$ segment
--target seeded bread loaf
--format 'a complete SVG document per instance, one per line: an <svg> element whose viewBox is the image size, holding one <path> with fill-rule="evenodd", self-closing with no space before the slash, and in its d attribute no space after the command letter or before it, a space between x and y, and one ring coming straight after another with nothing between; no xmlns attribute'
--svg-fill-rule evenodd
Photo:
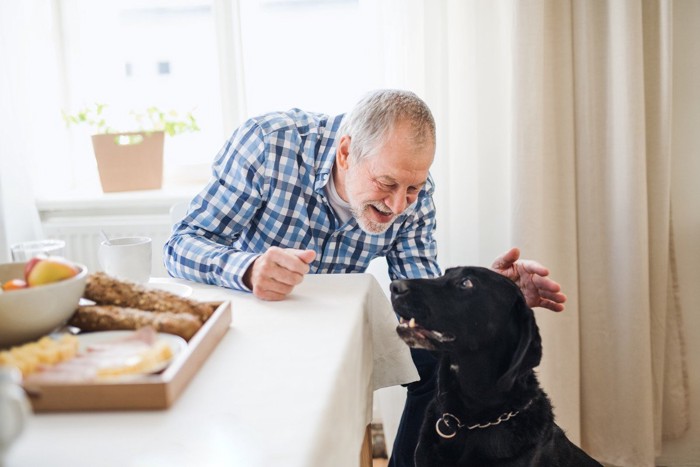
<svg viewBox="0 0 700 467"><path fill-rule="evenodd" d="M165 311L161 312L152 312L133 308L110 305L96 305L92 306L83 306L79 307L69 321L70 325L75 326L84 331L129 330L134 330L149 326L153 327L156 331L178 335L188 340L198 331L202 324L199 318L187 312L174 313Z"/></svg>
<svg viewBox="0 0 700 467"><path fill-rule="evenodd" d="M188 313L197 317L202 323L208 319L215 310L215 306L209 303L204 303L181 297L166 291L148 288L133 282L117 279L102 272L98 272L88 275L84 297L95 302L99 305L115 305L121 307L157 312Z"/></svg>

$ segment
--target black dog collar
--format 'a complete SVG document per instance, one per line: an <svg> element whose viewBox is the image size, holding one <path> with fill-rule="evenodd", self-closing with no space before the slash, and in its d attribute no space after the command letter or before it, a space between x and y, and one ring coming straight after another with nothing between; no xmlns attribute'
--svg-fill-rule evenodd
<svg viewBox="0 0 700 467"><path fill-rule="evenodd" d="M435 425L435 429L439 436L446 439L449 439L455 436L458 430L466 426L452 413L444 413L437 421ZM517 411L513 411L506 413L500 415L496 420L482 424L466 425L467 430L482 429L497 425L501 423L509 420L516 416L521 412L529 408L533 402L531 399L523 408Z"/></svg>

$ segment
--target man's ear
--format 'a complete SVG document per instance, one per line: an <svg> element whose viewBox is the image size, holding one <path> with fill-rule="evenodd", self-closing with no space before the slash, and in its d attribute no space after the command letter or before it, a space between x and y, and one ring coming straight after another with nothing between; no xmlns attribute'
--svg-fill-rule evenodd
<svg viewBox="0 0 700 467"><path fill-rule="evenodd" d="M336 163L341 170L346 171L349 167L350 148L351 138L349 135L343 135L340 139L337 149L336 159Z"/></svg>

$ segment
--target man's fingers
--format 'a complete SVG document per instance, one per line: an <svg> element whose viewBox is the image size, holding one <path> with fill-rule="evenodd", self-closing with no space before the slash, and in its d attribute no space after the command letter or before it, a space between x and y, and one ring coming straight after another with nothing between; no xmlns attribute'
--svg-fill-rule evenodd
<svg viewBox="0 0 700 467"><path fill-rule="evenodd" d="M280 300L292 292L293 288L303 281L304 275L310 271L309 263L315 258L315 252L311 250L304 250L284 249L276 247L272 247L257 259L252 266L250 283L255 296L264 300Z"/></svg>
<svg viewBox="0 0 700 467"><path fill-rule="evenodd" d="M551 311L560 312L564 310L564 305L560 303L558 303L543 299L538 306L544 308L551 310Z"/></svg>
<svg viewBox="0 0 700 467"><path fill-rule="evenodd" d="M309 264L313 261L316 256L316 252L313 250L303 250L291 249L287 251L291 252L305 263Z"/></svg>
<svg viewBox="0 0 700 467"><path fill-rule="evenodd" d="M502 270L510 268L520 257L520 252L518 248L512 248L506 252L495 259L492 265L492 269L498 270Z"/></svg>
<svg viewBox="0 0 700 467"><path fill-rule="evenodd" d="M291 273L303 275L309 272L309 266L307 262L305 262L303 258L300 258L296 252L300 250L286 250L277 248L279 249L272 249L268 250L270 261L278 266L291 272ZM311 252L315 257L315 252L311 251Z"/></svg>
<svg viewBox="0 0 700 467"><path fill-rule="evenodd" d="M542 275L535 275L531 277L535 286L540 290L546 292L551 292L555 293L560 291L561 287L558 283Z"/></svg>
<svg viewBox="0 0 700 467"><path fill-rule="evenodd" d="M522 271L526 273L544 277L549 275L549 270L539 262L532 260L521 260L518 264Z"/></svg>
<svg viewBox="0 0 700 467"><path fill-rule="evenodd" d="M279 281L273 278L262 278L256 285L254 292L256 296L264 300L275 301L281 300L291 293L296 284L290 284Z"/></svg>
<svg viewBox="0 0 700 467"><path fill-rule="evenodd" d="M261 268L255 271L253 290L254 295L265 300L280 300L290 293L296 285L302 281L303 275L296 274L277 266L270 268Z"/></svg>
<svg viewBox="0 0 700 467"><path fill-rule="evenodd" d="M567 296L560 292L551 292L544 290L539 290L540 297L549 301L562 304L566 302Z"/></svg>
<svg viewBox="0 0 700 467"><path fill-rule="evenodd" d="M520 252L518 248L512 248L494 260L492 269L515 281L522 291L530 308L541 307L559 312L564 310L564 304L568 298L561 291L560 284L548 278L549 270L537 261L529 260L519 260Z"/></svg>

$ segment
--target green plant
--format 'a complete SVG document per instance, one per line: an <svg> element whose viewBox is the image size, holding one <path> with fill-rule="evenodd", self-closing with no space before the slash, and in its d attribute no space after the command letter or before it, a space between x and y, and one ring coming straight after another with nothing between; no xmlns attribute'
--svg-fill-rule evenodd
<svg viewBox="0 0 700 467"><path fill-rule="evenodd" d="M69 127L75 125L86 125L94 129L95 134L114 133L132 131L150 132L155 131L163 131L170 136L174 136L188 132L193 132L201 130L192 112L188 112L182 116L175 110L164 111L154 106L149 107L143 112L130 111L129 115L131 119L130 127L120 130L108 123L107 104L95 103L72 114L63 113L64 120Z"/></svg>
<svg viewBox="0 0 700 467"><path fill-rule="evenodd" d="M68 114L63 111L63 117L66 124L68 126L84 124L94 128L96 134L111 133L116 131L107 125L107 124L104 112L107 106L106 104L96 103L80 110L73 114Z"/></svg>

